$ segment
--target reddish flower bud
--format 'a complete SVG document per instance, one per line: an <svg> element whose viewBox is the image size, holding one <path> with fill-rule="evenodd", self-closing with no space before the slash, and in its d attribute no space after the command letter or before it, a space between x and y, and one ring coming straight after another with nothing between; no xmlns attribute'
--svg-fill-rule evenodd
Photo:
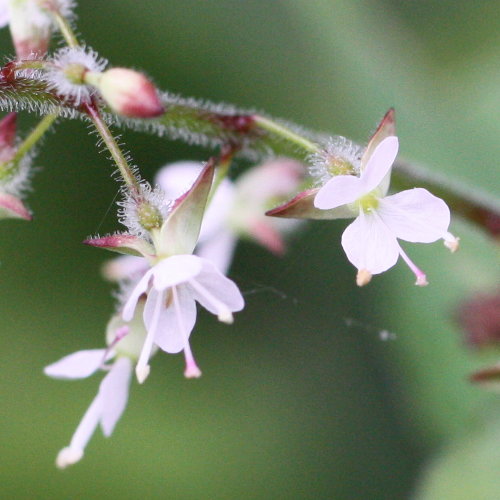
<svg viewBox="0 0 500 500"><path fill-rule="evenodd" d="M164 112L164 108L160 100L155 86L142 74L132 70L124 68L113 68L98 75L90 75L86 76L86 81L91 84L97 87L105 101L113 110L122 115L134 118L151 118L159 116Z"/></svg>
<svg viewBox="0 0 500 500"><path fill-rule="evenodd" d="M497 347L500 346L500 290L495 293L485 294L478 294L462 303L458 309L456 317L458 322L465 332L465 342L472 347L479 348Z"/></svg>
<svg viewBox="0 0 500 500"><path fill-rule="evenodd" d="M15 152L16 125L17 117L16 113L8 113L0 122L0 163L7 162L11 159Z"/></svg>

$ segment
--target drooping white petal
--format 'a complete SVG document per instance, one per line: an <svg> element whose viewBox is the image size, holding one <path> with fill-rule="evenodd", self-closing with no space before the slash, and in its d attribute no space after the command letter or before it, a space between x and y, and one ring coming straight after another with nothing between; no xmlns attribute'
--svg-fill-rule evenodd
<svg viewBox="0 0 500 500"><path fill-rule="evenodd" d="M165 165L156 173L155 182L158 184L165 194L167 199L176 199L188 190L192 185L201 171L203 166L202 163L194 161L180 161Z"/></svg>
<svg viewBox="0 0 500 500"><path fill-rule="evenodd" d="M152 268L141 278L132 291L128 299L123 308L122 317L125 321L129 321L133 318L135 309L140 296L147 291L149 284L150 279L153 273L154 268Z"/></svg>
<svg viewBox="0 0 500 500"><path fill-rule="evenodd" d="M74 463L82 458L86 446L97 426L102 412L102 399L98 394L94 399L81 420L71 440L69 447L62 450L59 454L56 461L58 467L63 468Z"/></svg>
<svg viewBox="0 0 500 500"><path fill-rule="evenodd" d="M314 200L314 207L324 210L328 210L352 203L365 194L364 185L361 181L361 179L353 175L341 175L332 178L319 190ZM354 217L357 212L353 212Z"/></svg>
<svg viewBox="0 0 500 500"><path fill-rule="evenodd" d="M76 379L85 378L91 375L98 370L101 365L105 360L106 349L94 349L90 350L84 350L73 353L64 357L58 361L44 368L44 373L48 376L60 379Z"/></svg>
<svg viewBox="0 0 500 500"><path fill-rule="evenodd" d="M193 297L205 308L212 313L220 316L223 308L231 312L240 311L244 306L244 300L238 288L234 282L226 277L210 262L203 260L203 270L195 279L191 280L189 286ZM194 287L193 282L199 286Z"/></svg>
<svg viewBox="0 0 500 500"><path fill-rule="evenodd" d="M164 290L169 287L185 282L199 274L202 268L202 263L200 258L194 255L175 255L161 261L152 268L153 276L153 285L156 290Z"/></svg>
<svg viewBox="0 0 500 500"><path fill-rule="evenodd" d="M176 312L173 302L173 296L169 297L167 307L162 309L159 321L159 325L155 337L156 344L163 350L169 353L177 353L183 350L195 325L197 313L195 302L190 293L190 290L184 285L180 285L176 287L179 312L180 316Z"/></svg>
<svg viewBox="0 0 500 500"><path fill-rule="evenodd" d="M195 251L198 256L210 261L224 274L227 272L231 264L237 241L236 235L228 230L223 230L211 238L204 241L200 241Z"/></svg>
<svg viewBox="0 0 500 500"><path fill-rule="evenodd" d="M105 278L111 281L118 281L124 279L136 279L143 275L149 268L147 260L142 257L140 257L129 255L124 255L108 261L103 268L103 273Z"/></svg>
<svg viewBox="0 0 500 500"><path fill-rule="evenodd" d="M399 146L398 138L394 136L387 137L376 147L360 177L363 187L363 194L367 194L379 186L384 180L391 169L397 155Z"/></svg>
<svg viewBox="0 0 500 500"><path fill-rule="evenodd" d="M102 413L100 421L103 433L106 437L110 436L117 422L121 416L127 404L130 381L132 370L132 364L130 359L125 357L120 357L114 363L110 371L103 380L100 385L98 397L102 398Z"/></svg>
<svg viewBox="0 0 500 500"><path fill-rule="evenodd" d="M0 3L0 28L6 26L9 22L9 12L8 1L6 0L1 0Z"/></svg>
<svg viewBox="0 0 500 500"><path fill-rule="evenodd" d="M367 214L361 213L359 217L347 227L342 236L342 246L350 262L359 270L366 270L373 274L378 274L390 268L397 262L399 254L399 246L395 236L376 214Z"/></svg>
<svg viewBox="0 0 500 500"><path fill-rule="evenodd" d="M381 199L377 212L384 222L398 238L412 242L429 243L445 237L450 223L450 210L444 201L422 188L415 188Z"/></svg>
<svg viewBox="0 0 500 500"><path fill-rule="evenodd" d="M214 238L227 227L228 214L232 207L234 202L235 192L234 184L228 179L223 179L217 188L213 197L210 201L205 212L200 230L199 243L203 243Z"/></svg>
<svg viewBox="0 0 500 500"><path fill-rule="evenodd" d="M156 177L156 181L165 193L168 199L176 199L189 189L196 179L202 169L202 164L198 162L188 161L182 161L167 165L160 170ZM210 238L223 227L226 222L227 216L233 202L234 192L234 186L230 180L224 179L218 187L216 192L206 209L200 232L199 242L202 242Z"/></svg>

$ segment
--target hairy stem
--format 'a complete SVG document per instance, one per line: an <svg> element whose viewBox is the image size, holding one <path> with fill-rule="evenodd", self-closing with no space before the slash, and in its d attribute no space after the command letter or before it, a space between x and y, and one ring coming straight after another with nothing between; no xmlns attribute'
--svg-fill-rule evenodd
<svg viewBox="0 0 500 500"><path fill-rule="evenodd" d="M117 166L122 177L127 187L133 195L138 196L140 192L138 180L134 174L125 156L117 143L108 127L100 115L98 109L91 105L85 104L84 107L88 115L92 121Z"/></svg>
<svg viewBox="0 0 500 500"><path fill-rule="evenodd" d="M320 150L319 146L306 138L294 132L288 128L268 118L258 115L254 115L253 118L255 124L263 130L271 133L281 138L283 141L290 142L306 151L309 154L318 153Z"/></svg>

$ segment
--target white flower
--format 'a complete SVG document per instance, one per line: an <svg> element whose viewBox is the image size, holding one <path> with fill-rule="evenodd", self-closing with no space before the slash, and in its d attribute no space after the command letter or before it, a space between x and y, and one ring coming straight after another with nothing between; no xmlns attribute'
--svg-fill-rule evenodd
<svg viewBox="0 0 500 500"><path fill-rule="evenodd" d="M241 310L244 306L244 300L236 285L217 270L214 264L205 259L192 255L175 255L161 260L143 275L133 290L123 309L122 318L127 322L133 317L138 299L145 293L147 294L143 317L148 332L136 368L137 379L141 384L147 377L149 373L148 359L155 344L168 353L184 352L186 363L185 376L189 378L201 376L201 372L195 362L189 343L189 337L194 326L197 314L195 301L197 301L210 312L218 316L219 320L228 323L232 322L232 312Z"/></svg>
<svg viewBox="0 0 500 500"><path fill-rule="evenodd" d="M97 394L81 420L68 446L62 449L57 456L56 465L60 468L64 468L77 462L83 457L85 447L99 424L105 436L109 437L113 431L126 406L134 359L136 360L146 334L139 314L130 325L124 325L120 317L114 316L108 324L107 333L108 348L77 351L46 367L43 372L52 378L69 380L86 378L99 370L108 372L101 382ZM114 359L113 364L108 363Z"/></svg>
<svg viewBox="0 0 500 500"><path fill-rule="evenodd" d="M340 217L346 217L346 211L357 218L347 228L342 235L342 245L350 262L358 269L358 285L365 285L373 274L378 274L392 267L400 255L417 277L416 285L427 285L426 276L409 258L398 243L398 239L413 242L430 243L442 238L449 249L456 250L459 241L447 230L450 223L450 211L444 201L421 188L410 189L387 197L391 168L398 151L398 138L390 135L380 142L373 152L360 176L340 175L329 180L318 192L314 200L315 207L324 210L338 209Z"/></svg>

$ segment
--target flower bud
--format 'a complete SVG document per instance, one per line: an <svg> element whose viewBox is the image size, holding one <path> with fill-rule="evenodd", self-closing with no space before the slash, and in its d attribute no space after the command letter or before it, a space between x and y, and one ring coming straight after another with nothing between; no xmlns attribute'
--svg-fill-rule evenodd
<svg viewBox="0 0 500 500"><path fill-rule="evenodd" d="M122 68L113 68L100 74L88 73L85 77L85 82L97 87L107 104L116 112L127 117L138 118L152 118L160 115L165 111L159 98L155 86L143 75L133 70Z"/></svg>
<svg viewBox="0 0 500 500"><path fill-rule="evenodd" d="M48 14L41 9L36 2L29 0L22 0L15 2L9 2L8 19L11 33L17 56L20 59L28 59L34 57L41 57L45 55L47 51L51 32L51 26L52 22Z"/></svg>
<svg viewBox="0 0 500 500"><path fill-rule="evenodd" d="M15 149L16 127L17 117L16 113L8 113L0 122L0 163L5 163L11 160L15 153Z"/></svg>

